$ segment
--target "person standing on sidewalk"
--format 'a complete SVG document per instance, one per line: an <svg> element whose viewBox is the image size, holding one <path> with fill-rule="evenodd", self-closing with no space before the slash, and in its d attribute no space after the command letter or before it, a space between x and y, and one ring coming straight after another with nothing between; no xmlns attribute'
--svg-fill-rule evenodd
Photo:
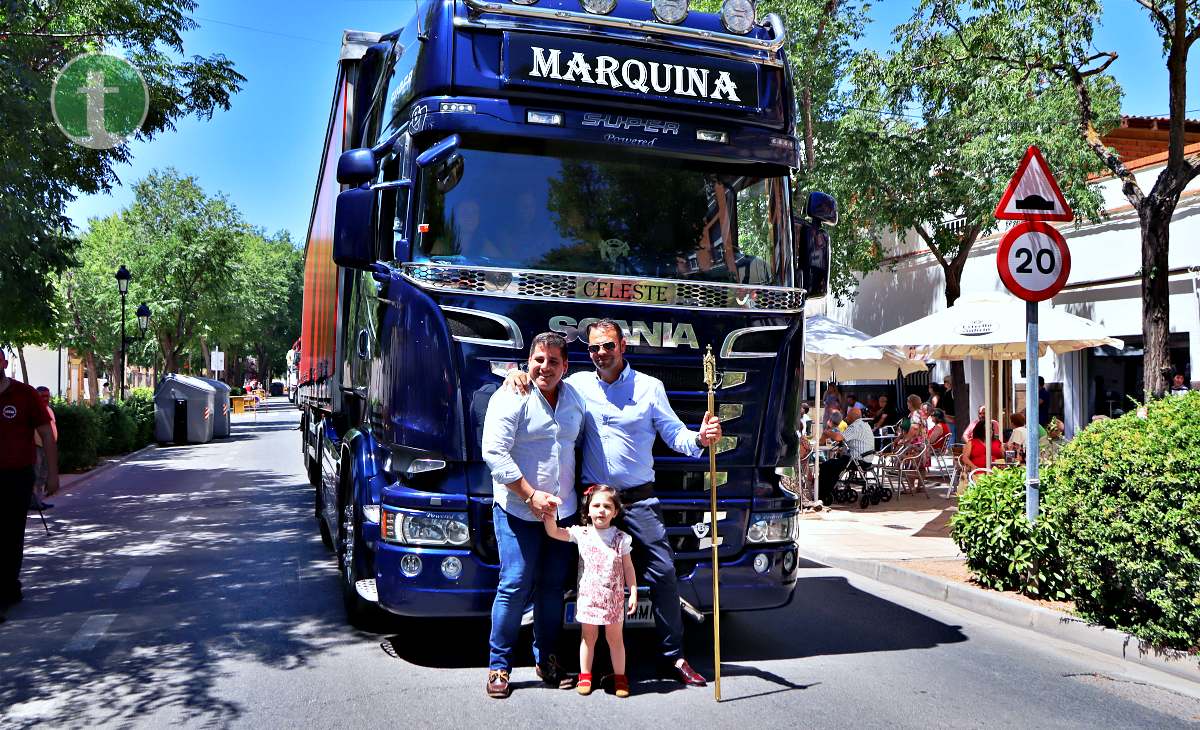
<svg viewBox="0 0 1200 730"><path fill-rule="evenodd" d="M7 355L0 348L0 621L8 608L22 600L20 570L23 559L23 541L28 512L33 491L36 454L33 435L41 435L47 468L46 489L52 493L58 489L59 483L57 447L51 427L48 410L34 389L7 376Z"/></svg>
<svg viewBox="0 0 1200 730"><path fill-rule="evenodd" d="M46 488L46 483L48 475L48 466L45 454L44 443L40 433L34 432L34 442L36 450L35 479L33 496L31 500L30 508L34 510L44 510L52 508L54 504L45 502L45 498L51 494ZM49 415L51 431L55 445L57 444L57 432L56 417L50 404L51 396L49 388L45 386L39 386L36 390Z"/></svg>

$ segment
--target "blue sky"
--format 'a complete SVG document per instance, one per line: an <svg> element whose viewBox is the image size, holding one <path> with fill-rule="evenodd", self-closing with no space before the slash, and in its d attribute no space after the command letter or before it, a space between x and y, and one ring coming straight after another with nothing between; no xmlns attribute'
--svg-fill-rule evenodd
<svg viewBox="0 0 1200 730"><path fill-rule="evenodd" d="M386 32L396 28L400 0L300 0L289 2L262 0L201 0L194 16L202 27L184 36L187 54L225 53L247 79L242 91L233 98L231 111L218 113L209 121L185 119L175 132L162 134L150 144L134 144L132 164L117 169L123 184L111 194L82 197L67 208L77 226L84 229L88 218L111 214L132 202L131 184L154 169L170 166L196 177L207 192L225 192L251 223L272 232L287 228L298 243L305 237L331 97L342 29ZM1102 27L1095 33L1097 49L1118 51L1119 59L1110 69L1125 90L1124 113L1133 115L1164 116L1168 109L1165 65L1158 40L1143 12L1132 0L1109 0ZM885 0L872 9L873 20L864 44L881 49L889 44L892 27L910 17L911 2ZM1200 52L1189 68L1189 109L1200 109Z"/></svg>

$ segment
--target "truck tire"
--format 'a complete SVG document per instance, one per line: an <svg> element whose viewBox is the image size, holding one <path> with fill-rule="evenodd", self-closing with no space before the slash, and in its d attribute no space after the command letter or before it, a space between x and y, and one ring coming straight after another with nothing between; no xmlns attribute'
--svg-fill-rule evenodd
<svg viewBox="0 0 1200 730"><path fill-rule="evenodd" d="M353 626L362 630L375 631L382 625L383 613L376 604L361 598L356 588L357 581L368 577L359 574L354 557L360 550L364 549L361 536L361 513L351 496L350 489L343 489L339 513L340 518L338 547L337 554L343 603L348 621Z"/></svg>

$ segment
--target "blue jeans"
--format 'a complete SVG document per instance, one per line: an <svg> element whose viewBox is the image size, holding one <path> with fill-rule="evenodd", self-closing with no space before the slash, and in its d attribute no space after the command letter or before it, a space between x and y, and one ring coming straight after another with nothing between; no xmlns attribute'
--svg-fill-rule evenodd
<svg viewBox="0 0 1200 730"><path fill-rule="evenodd" d="M652 604L652 611L663 657L672 662L681 657L684 629L682 619L673 551L668 541L659 500L651 498L625 506L618 526L632 536L633 544L631 556L641 584L648 586Z"/></svg>
<svg viewBox="0 0 1200 730"><path fill-rule="evenodd" d="M548 536L542 523L529 521L510 516L497 505L493 505L494 528L500 559L500 576L491 616L489 669L511 671L513 648L519 635L522 616L531 596L534 610L533 641L534 660L539 663L556 652L563 619L564 592L574 553L571 545ZM573 523L573 518L563 518L557 523L564 527Z"/></svg>

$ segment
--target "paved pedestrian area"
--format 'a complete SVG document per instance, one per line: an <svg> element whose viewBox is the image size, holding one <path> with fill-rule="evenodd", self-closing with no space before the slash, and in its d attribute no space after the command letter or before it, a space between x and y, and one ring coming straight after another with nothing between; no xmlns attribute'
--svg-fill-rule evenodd
<svg viewBox="0 0 1200 730"><path fill-rule="evenodd" d="M805 514L800 522L798 540L802 553L835 554L843 557L872 560L928 560L961 558L962 554L949 536L949 521L956 509L956 498L946 499L944 487L932 491L928 498L924 493L902 496L898 499L861 509L856 505L836 505L830 510Z"/></svg>

